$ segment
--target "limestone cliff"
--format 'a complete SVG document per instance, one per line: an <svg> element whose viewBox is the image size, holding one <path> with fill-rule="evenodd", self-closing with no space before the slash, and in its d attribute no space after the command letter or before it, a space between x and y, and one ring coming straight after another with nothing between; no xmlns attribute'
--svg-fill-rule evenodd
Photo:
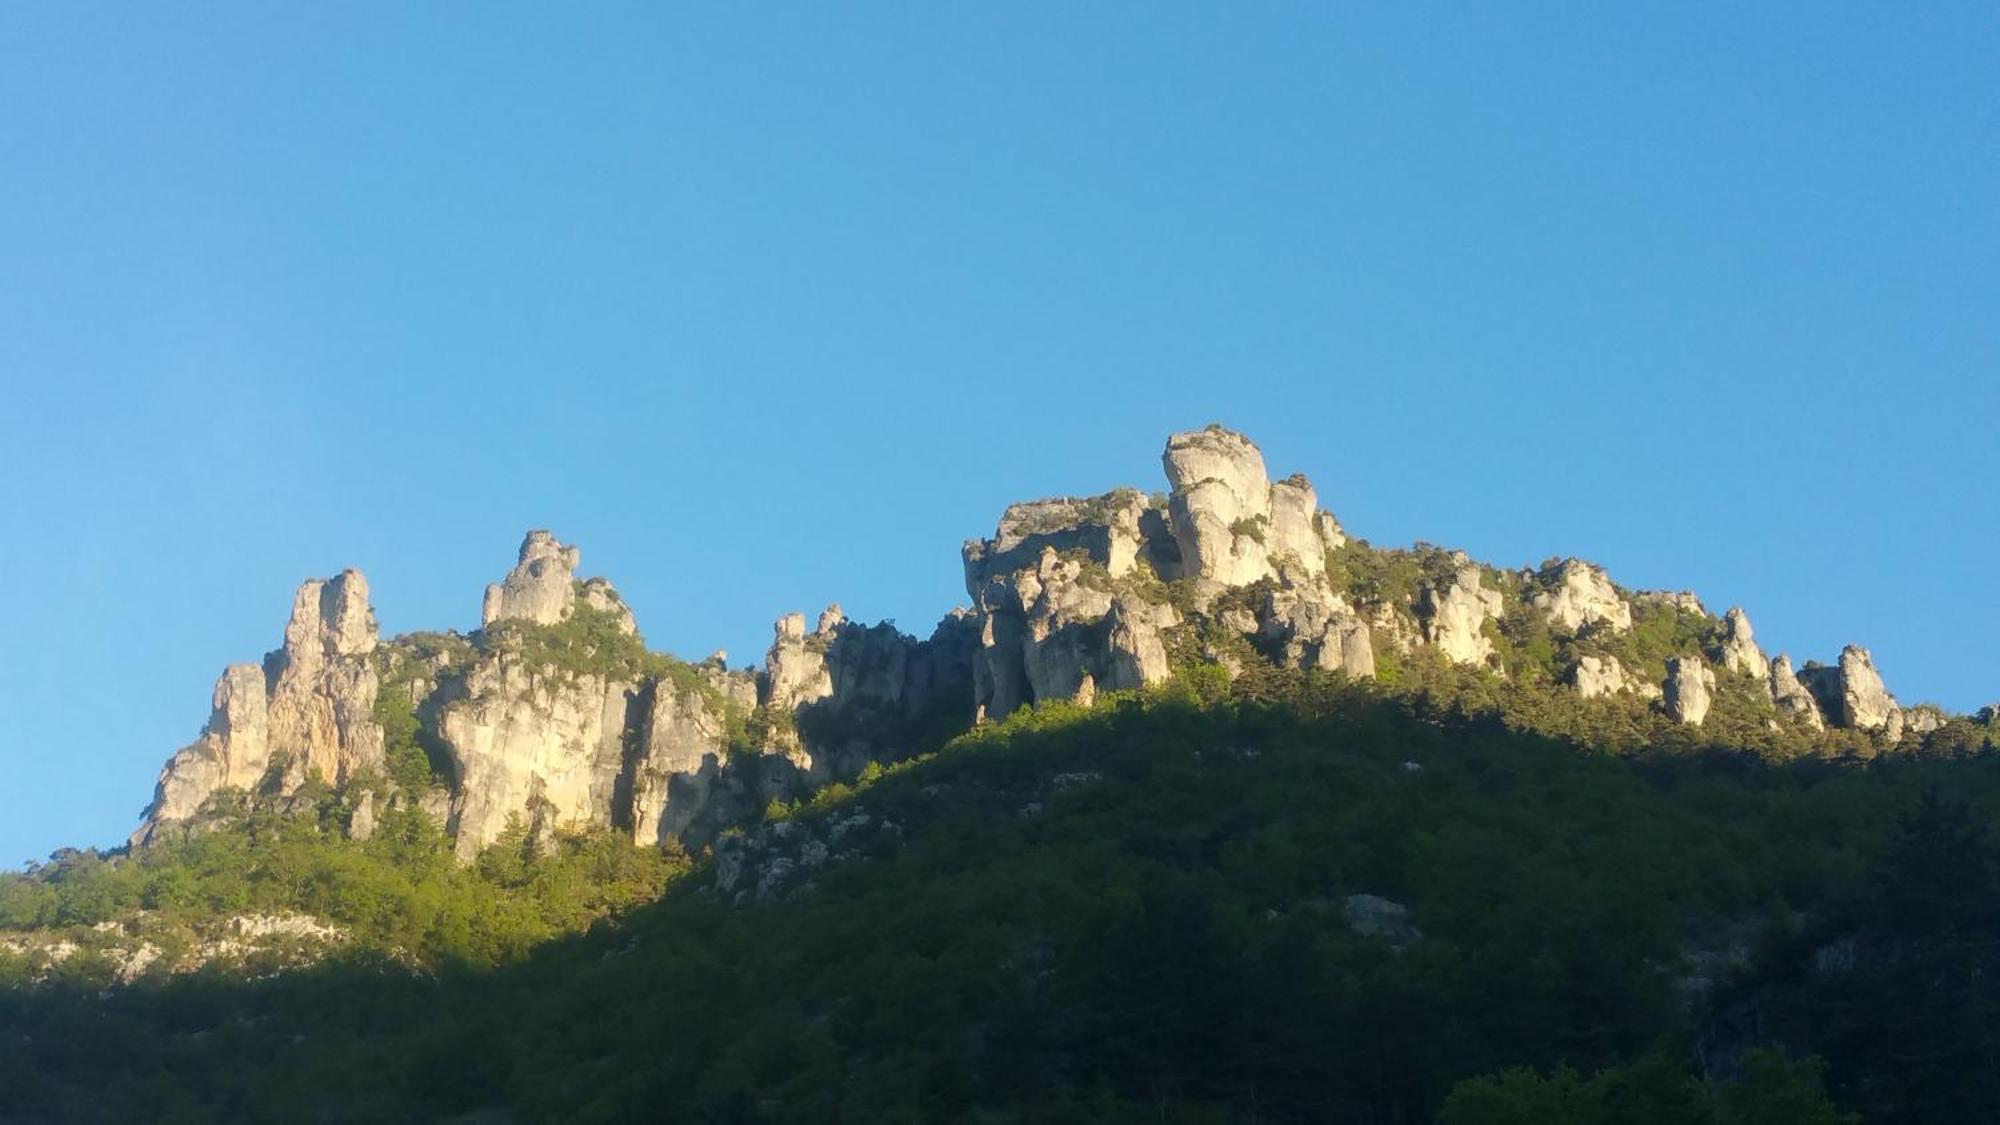
<svg viewBox="0 0 2000 1125"><path fill-rule="evenodd" d="M197 741L175 754L160 774L154 799L134 840L143 842L191 818L213 794L224 789L251 791L267 785L289 793L311 778L341 785L360 771L381 766L383 732L372 716L379 684L371 659L378 639L366 578L351 568L330 579L312 579L300 585L281 645L259 665L241 664L229 667L214 688L210 719Z"/></svg>
<svg viewBox="0 0 2000 1125"><path fill-rule="evenodd" d="M1387 550L1350 537L1301 474L1271 482L1262 451L1244 435L1213 426L1169 436L1162 454L1166 493L1120 488L1094 497L1033 500L1005 508L991 538L966 541L960 554L970 607L952 610L926 639L853 621L839 608L779 616L761 667L730 669L722 654L691 664L647 649L634 614L607 579L578 576L583 553L544 530L529 531L504 577L486 588L477 631L379 639L366 580L356 569L301 585L279 646L259 664L233 664L216 683L202 734L167 762L135 844L195 828L223 794L304 804L319 784L351 787L349 832L361 837L398 810L423 809L452 833L466 858L518 826L539 842L556 832L606 826L642 844L706 846L774 801L791 801L1031 704L1149 688L1205 661L1234 674L1257 665L1336 672L1350 678L1479 677L1529 690L1568 690L1602 708L1717 730L1846 730L1849 746L1887 748L1948 721L1936 708L1901 708L1865 649L1849 645L1834 667L1766 658L1741 607L1714 619L1693 593L1625 592L1597 565L1571 557L1535 569L1499 570L1430 544Z"/></svg>

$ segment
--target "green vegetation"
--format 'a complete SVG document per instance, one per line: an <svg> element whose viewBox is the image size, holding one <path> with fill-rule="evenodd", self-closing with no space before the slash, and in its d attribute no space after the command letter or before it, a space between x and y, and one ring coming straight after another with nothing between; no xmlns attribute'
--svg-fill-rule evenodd
<svg viewBox="0 0 2000 1125"><path fill-rule="evenodd" d="M635 680L642 677L668 674L678 662L673 657L649 651L640 635L626 631L619 615L578 601L564 620L550 625L515 619L498 621L482 630L475 640L481 652L510 654L530 665L570 678L593 676L616 680Z"/></svg>
<svg viewBox="0 0 2000 1125"><path fill-rule="evenodd" d="M976 1121L1785 1122L1992 1120L2000 960L1996 844L1980 827L2000 815L2000 763L1982 726L1971 757L1927 751L1848 767L1812 759L1776 765L1684 735L1632 754L1580 753L1570 740L1522 730L1526 703L1497 700L1492 674L1414 666L1397 692L1253 665L1232 686L1200 674L1146 695L1034 708L777 814L808 834L825 819L862 812L901 826L897 848L816 870L811 892L760 906L732 906L699 876L591 931L528 949L528 941L657 893L675 864L609 840L578 840L552 860L528 861L524 838L455 870L415 817L353 845L309 821L256 820L137 861L87 863L0 882L7 919L103 918L135 902L166 913L257 905L316 910L445 967L420 975L356 954L263 981L208 974L99 995L87 982L0 993L0 1079L16 1113L69 1120L435 1119L504 1104L523 1120ZM1349 927L1344 898L1364 892L1407 904L1420 935L1400 950ZM1693 1044L1725 1042L1746 1004L1782 1039L1740 1042L1730 1080L1696 1079ZM1650 738L1649 719L1610 710L1582 722L1593 738L1626 722ZM1739 932L1755 935L1744 958L1718 970L1713 954ZM394 877L453 907L412 909ZM1812 968L1829 946L1855 951L1831 973ZM577 897L603 880L625 889L596 900Z"/></svg>
<svg viewBox="0 0 2000 1125"><path fill-rule="evenodd" d="M1658 1122L1664 1125L1851 1125L1859 1119L1834 1107L1827 1099L1817 1062L1792 1063L1779 1051L1766 1049L1747 1056L1745 1077L1734 1083L1703 1082L1689 1074L1684 1065L1659 1054L1585 1078L1564 1067L1545 1077L1531 1070L1517 1069L1459 1084L1445 1102L1439 1125L1630 1125L1635 1122Z"/></svg>
<svg viewBox="0 0 2000 1125"><path fill-rule="evenodd" d="M340 831L352 810L331 796L288 813L246 806L218 811L207 830L187 840L164 842L131 855L107 858L91 853L69 853L26 873L0 873L0 930L90 927L140 916L151 933L196 929L248 912L303 911L341 924L362 948L428 966L486 967L519 958L536 945L636 903L654 900L686 863L684 859L619 841L609 830L560 837L552 855L530 862L526 829L512 830L467 867L453 861L451 842L430 818L408 806L385 811L371 840L350 842ZM87 966L66 966L57 979Z"/></svg>

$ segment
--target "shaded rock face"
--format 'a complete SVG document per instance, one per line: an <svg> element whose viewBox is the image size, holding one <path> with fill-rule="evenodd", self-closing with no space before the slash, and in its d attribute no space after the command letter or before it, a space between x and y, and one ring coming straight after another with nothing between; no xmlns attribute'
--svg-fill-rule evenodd
<svg viewBox="0 0 2000 1125"><path fill-rule="evenodd" d="M1053 498L1010 505L1003 514L993 539L967 541L963 550L969 592L976 594L976 585L988 577L1007 574L1035 565L1045 548L1061 554L1081 553L1103 565L1113 578L1131 573L1143 560L1161 578L1172 578L1180 573L1181 558L1164 510L1135 489L1121 489L1093 498Z"/></svg>
<svg viewBox="0 0 2000 1125"><path fill-rule="evenodd" d="M653 844L676 841L692 845L707 843L727 825L750 818L759 806L758 798L770 788L763 770L745 770L743 758L760 759L758 753L733 754L729 743L728 713L733 707L745 714L757 703L755 677L710 664L700 667L695 685L663 679L648 687L640 701L642 717L628 779L629 796L623 800L635 843Z"/></svg>
<svg viewBox="0 0 2000 1125"><path fill-rule="evenodd" d="M1769 684L1773 702L1779 711L1798 717L1814 730L1822 730L1825 724L1821 709L1815 697L1799 680L1787 655L1782 654L1771 661L1769 669Z"/></svg>
<svg viewBox="0 0 2000 1125"><path fill-rule="evenodd" d="M1674 657L1668 661L1668 675L1663 687L1665 708L1668 716L1676 722L1696 726L1702 725L1712 705L1712 694L1715 684L1714 673L1698 657Z"/></svg>
<svg viewBox="0 0 2000 1125"><path fill-rule="evenodd" d="M1895 699L1888 691L1868 650L1850 644L1843 649L1837 666L1831 667L1808 661L1799 678L1818 703L1830 724L1843 728L1885 733L1892 742L1903 732L1903 715Z"/></svg>
<svg viewBox="0 0 2000 1125"><path fill-rule="evenodd" d="M580 562L580 548L559 543L548 530L529 530L520 546L517 564L500 583L488 585L482 606L482 628L506 620L519 620L547 625L562 622L579 602L616 615L627 633L637 630L631 612L607 580L593 577L579 585L574 573Z"/></svg>
<svg viewBox="0 0 2000 1125"><path fill-rule="evenodd" d="M1761 677L1769 676L1771 667L1764 654L1755 641L1754 634L1748 615L1741 607L1734 607L1724 616L1720 661L1727 671Z"/></svg>
<svg viewBox="0 0 2000 1125"><path fill-rule="evenodd" d="M1501 592L1483 589L1480 567L1467 561L1462 563L1449 585L1426 584L1420 594L1419 613L1423 623L1424 639L1452 661L1461 664L1484 664L1493 656L1493 645L1482 629L1486 621L1499 618L1504 608Z"/></svg>
<svg viewBox="0 0 2000 1125"><path fill-rule="evenodd" d="M371 658L378 641L366 577L352 568L332 578L307 580L299 589L285 630L283 647L268 654L262 666L241 663L226 670L214 689L210 719L196 742L174 754L159 776L154 800L133 839L142 844L164 829L191 817L220 789L254 790L264 784L274 762L284 765L281 777L272 780L287 794L315 775L329 783L342 784L358 770L381 766L383 735L372 714L379 684Z"/></svg>
<svg viewBox="0 0 2000 1125"><path fill-rule="evenodd" d="M1530 603L1555 621L1574 633L1589 624L1600 624L1615 632L1629 631L1632 625L1631 608L1602 569L1583 560L1569 559L1559 564L1553 573L1540 576L1545 585L1529 596Z"/></svg>

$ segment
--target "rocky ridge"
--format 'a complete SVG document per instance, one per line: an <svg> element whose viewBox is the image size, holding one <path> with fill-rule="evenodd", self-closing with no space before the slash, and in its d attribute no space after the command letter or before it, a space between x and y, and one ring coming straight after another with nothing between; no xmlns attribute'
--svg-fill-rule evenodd
<svg viewBox="0 0 2000 1125"><path fill-rule="evenodd" d="M1302 475L1271 482L1261 450L1245 436L1214 426L1171 436L1161 457L1168 490L1039 500L1007 507L991 537L967 541L960 552L970 607L952 610L925 639L849 620L841 609L779 616L761 666L731 670L721 653L695 664L647 650L633 613L607 579L577 576L582 552L540 529L526 534L511 570L484 592L479 631L379 639L366 580L357 569L301 585L281 645L260 664L231 665L217 682L203 733L166 763L135 845L200 828L210 804L227 792L284 802L322 783L360 793L349 832L366 836L382 809L415 805L439 820L467 859L517 824L535 835L606 825L642 844L708 845L765 808L906 757L969 725L1038 703L1148 688L1205 665L1233 674L1258 661L1367 679L1406 676L1415 662L1564 685L1593 707L1628 698L1674 722L1698 727L1725 704L1779 729L1858 731L1886 746L1941 721L1931 708L1908 720L1865 649L1850 645L1832 666L1766 657L1740 607L1716 620L1692 594L1625 591L1599 566L1574 558L1509 573L1433 547L1386 551L1350 538Z"/></svg>

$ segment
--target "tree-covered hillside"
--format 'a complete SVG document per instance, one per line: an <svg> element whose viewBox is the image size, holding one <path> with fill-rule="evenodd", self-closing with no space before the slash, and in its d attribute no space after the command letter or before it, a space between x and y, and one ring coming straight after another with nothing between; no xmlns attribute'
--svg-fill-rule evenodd
<svg viewBox="0 0 2000 1125"><path fill-rule="evenodd" d="M1987 727L1965 722L1911 752L1865 761L1728 751L1727 730L1675 731L1609 700L1544 712L1534 690L1494 692L1487 674L1441 667L1404 669L1393 688L1252 667L1233 683L1192 670L1162 690L1029 709L731 836L685 873L655 853L586 837L539 861L514 837L460 870L413 823L359 845L304 819L203 836L119 865L76 859L0 886L8 918L88 923L137 906L157 926L251 906L323 911L360 935L311 968L260 977L222 966L109 991L83 968L0 994L0 1112L22 1120L434 1120L486 1110L526 1121L1314 1121L1491 1123L1541 1121L1990 1121L2000 1114L2000 893L1991 824L2000 813L2000 768ZM589 931L528 948L530 939L594 918ZM489 922L507 941L461 941ZM667 884L658 903L615 912Z"/></svg>

